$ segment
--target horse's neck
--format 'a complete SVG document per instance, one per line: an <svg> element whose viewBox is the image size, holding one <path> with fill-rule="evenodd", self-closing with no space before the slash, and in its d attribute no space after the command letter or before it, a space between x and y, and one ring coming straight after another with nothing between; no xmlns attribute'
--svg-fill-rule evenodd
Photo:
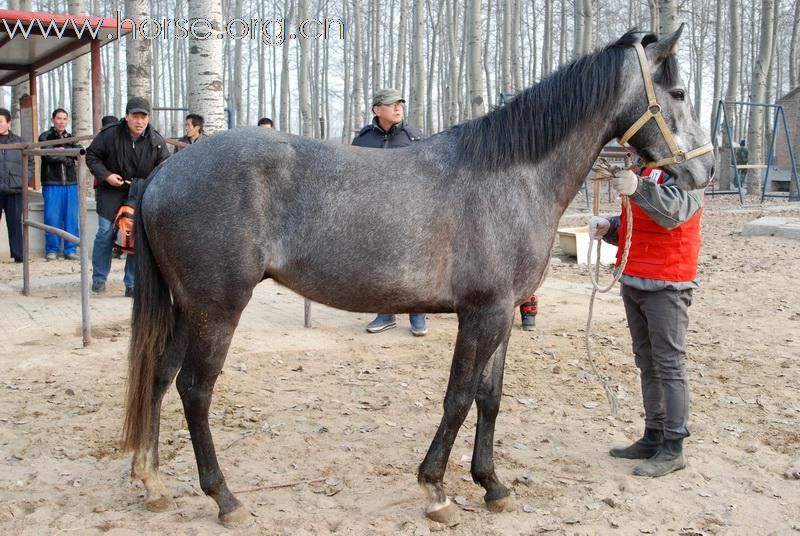
<svg viewBox="0 0 800 536"><path fill-rule="evenodd" d="M542 160L533 165L533 171L530 175L532 182L532 189L550 198L549 201L563 213L580 189L599 153L608 140L607 127L603 118L589 118L584 123L569 134Z"/></svg>

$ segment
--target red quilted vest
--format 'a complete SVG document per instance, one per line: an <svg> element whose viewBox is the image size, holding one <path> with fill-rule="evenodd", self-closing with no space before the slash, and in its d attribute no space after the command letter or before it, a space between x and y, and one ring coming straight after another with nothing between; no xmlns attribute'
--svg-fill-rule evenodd
<svg viewBox="0 0 800 536"><path fill-rule="evenodd" d="M624 274L642 278L680 282L692 281L696 277L699 252L701 244L701 228L702 208L689 219L674 229L669 230L657 224L636 203L631 202L633 225L630 250ZM618 230L619 242L616 265L620 266L628 222L623 209Z"/></svg>

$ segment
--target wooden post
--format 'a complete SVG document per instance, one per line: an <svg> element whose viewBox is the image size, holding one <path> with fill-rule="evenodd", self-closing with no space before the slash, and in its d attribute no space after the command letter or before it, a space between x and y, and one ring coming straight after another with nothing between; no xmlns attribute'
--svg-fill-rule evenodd
<svg viewBox="0 0 800 536"><path fill-rule="evenodd" d="M93 131L98 132L101 127L101 120L103 113L102 71L100 49L100 41L92 40L90 52L91 58L91 74L93 125Z"/></svg>

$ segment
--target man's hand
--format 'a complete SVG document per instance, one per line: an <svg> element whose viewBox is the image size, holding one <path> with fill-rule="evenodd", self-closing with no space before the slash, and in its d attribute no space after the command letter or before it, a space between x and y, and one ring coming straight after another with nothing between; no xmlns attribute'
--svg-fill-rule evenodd
<svg viewBox="0 0 800 536"><path fill-rule="evenodd" d="M616 171L611 179L611 187L620 194L630 196L637 190L639 180L636 174L629 170L625 169L625 170Z"/></svg>
<svg viewBox="0 0 800 536"><path fill-rule="evenodd" d="M610 222L605 218L597 216L592 216L589 221L589 235L591 239L598 240L603 238L610 228Z"/></svg>
<svg viewBox="0 0 800 536"><path fill-rule="evenodd" d="M113 173L108 176L105 180L108 184L115 187L119 187L123 185L124 181L120 175Z"/></svg>

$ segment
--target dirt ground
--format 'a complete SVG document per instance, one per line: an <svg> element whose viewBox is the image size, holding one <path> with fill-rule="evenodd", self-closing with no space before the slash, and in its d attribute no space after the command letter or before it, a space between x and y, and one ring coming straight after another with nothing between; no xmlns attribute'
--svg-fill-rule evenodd
<svg viewBox="0 0 800 536"><path fill-rule="evenodd" d="M455 444L446 476L447 489L462 511L458 526L440 527L424 518L425 500L414 475L441 417L441 406L457 326L454 315L431 315L428 337L412 338L404 317L398 329L372 336L363 331L372 315L345 313L314 305L314 329L302 328L302 299L270 282L260 285L243 317L215 392L211 421L219 456L230 486L253 512L249 528L227 531L216 522L217 506L200 491L192 449L176 391L171 388L164 405L161 438L161 467L179 508L154 515L143 508L143 487L129 478L129 456L118 451L123 403L130 300L122 298L121 261L115 261L109 293L91 300L94 343L81 347L77 264L66 261L33 263L33 296L20 296L21 266L0 263L0 475L0 531L5 534L264 534L423 535L435 532L458 535L604 534L755 535L800 533L800 240L740 236L743 224L765 212L800 217L800 204L775 202L762 209L738 209L730 199L716 198L706 208L700 268L701 289L695 293L689 341L692 436L685 442L689 468L653 481L631 476L634 462L609 458L607 448L634 440L642 430L640 393L621 302L616 292L601 296L595 309L595 352L599 367L621 402L619 416L611 417L603 389L590 372L583 341L589 294L587 272L554 248L552 267L539 296L540 311L535 332L513 331L507 362L504 397L496 433L497 474L515 491L517 512L492 514L483 506L483 489L470 481L469 470L475 414L470 415ZM566 223L585 220L576 208Z"/></svg>

